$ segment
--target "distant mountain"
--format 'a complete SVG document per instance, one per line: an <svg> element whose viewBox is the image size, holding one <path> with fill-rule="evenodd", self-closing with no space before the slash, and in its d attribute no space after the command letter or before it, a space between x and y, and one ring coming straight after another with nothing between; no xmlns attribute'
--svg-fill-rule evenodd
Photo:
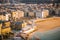
<svg viewBox="0 0 60 40"><path fill-rule="evenodd" d="M52 0L54 1L50 0L21 0L21 2L26 3L48 3L55 2L56 3L60 1L58 0Z"/></svg>
<svg viewBox="0 0 60 40"><path fill-rule="evenodd" d="M52 1L52 0L9 0L10 3L21 3L19 2L24 3L51 3ZM2 2L7 3L7 0L0 0L0 3L4 3ZM59 3L60 3L60 0L53 0L54 1L52 2Z"/></svg>

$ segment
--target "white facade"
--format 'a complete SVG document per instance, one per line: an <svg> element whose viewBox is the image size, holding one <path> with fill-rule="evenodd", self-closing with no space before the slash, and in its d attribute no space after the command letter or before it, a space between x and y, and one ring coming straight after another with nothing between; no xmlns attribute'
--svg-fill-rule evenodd
<svg viewBox="0 0 60 40"><path fill-rule="evenodd" d="M25 12L21 11L18 10L12 13L13 19L14 17L20 19L18 18L24 17L24 13Z"/></svg>
<svg viewBox="0 0 60 40"><path fill-rule="evenodd" d="M36 17L38 18L42 18L42 12L36 12Z"/></svg>
<svg viewBox="0 0 60 40"><path fill-rule="evenodd" d="M11 14L6 14L6 21L10 20L9 19L9 16L11 16Z"/></svg>
<svg viewBox="0 0 60 40"><path fill-rule="evenodd" d="M46 18L49 14L49 11L47 10L43 10L42 13L42 18Z"/></svg>
<svg viewBox="0 0 60 40"><path fill-rule="evenodd" d="M29 12L29 16L34 16L34 12Z"/></svg>
<svg viewBox="0 0 60 40"><path fill-rule="evenodd" d="M41 18L45 18L49 15L49 11L48 10L45 10L41 11L36 11L35 14L36 12L36 17Z"/></svg>

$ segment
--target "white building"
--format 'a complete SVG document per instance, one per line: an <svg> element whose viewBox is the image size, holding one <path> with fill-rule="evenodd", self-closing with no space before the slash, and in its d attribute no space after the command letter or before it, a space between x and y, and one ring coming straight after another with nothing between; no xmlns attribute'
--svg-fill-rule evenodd
<svg viewBox="0 0 60 40"><path fill-rule="evenodd" d="M16 18L21 19L19 18L24 17L24 12L19 10L12 12L12 17L14 18Z"/></svg>
<svg viewBox="0 0 60 40"><path fill-rule="evenodd" d="M47 18L45 17L49 16L49 11L44 9L44 10L39 11L35 11L36 15L36 17L41 18Z"/></svg>

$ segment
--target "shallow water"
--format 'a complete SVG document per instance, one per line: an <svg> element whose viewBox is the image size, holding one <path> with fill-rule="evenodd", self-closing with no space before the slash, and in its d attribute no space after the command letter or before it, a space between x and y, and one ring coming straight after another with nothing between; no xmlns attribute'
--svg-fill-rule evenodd
<svg viewBox="0 0 60 40"><path fill-rule="evenodd" d="M60 28L56 28L56 29L44 32L45 33L37 32L33 34L35 35L32 35L31 40L36 40L35 34L40 40L60 40Z"/></svg>

